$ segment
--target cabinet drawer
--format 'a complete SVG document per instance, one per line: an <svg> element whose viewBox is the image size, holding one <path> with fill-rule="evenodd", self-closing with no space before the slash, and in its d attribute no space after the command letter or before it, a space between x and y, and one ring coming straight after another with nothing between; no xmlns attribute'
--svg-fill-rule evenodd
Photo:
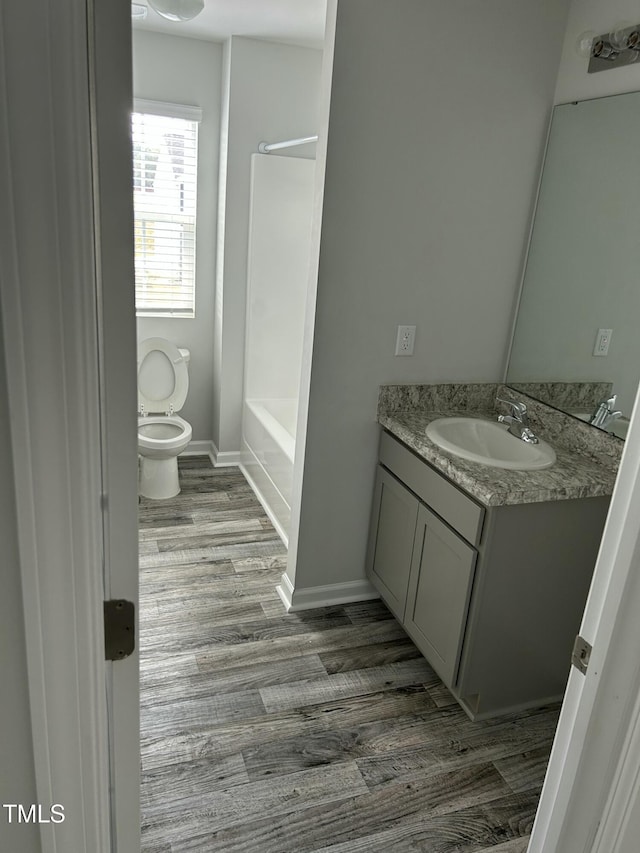
<svg viewBox="0 0 640 853"><path fill-rule="evenodd" d="M396 476L423 501L427 504L444 520L464 537L471 545L477 545L480 539L485 509L450 482L427 463L419 458L386 431L381 433L380 452L380 462Z"/></svg>

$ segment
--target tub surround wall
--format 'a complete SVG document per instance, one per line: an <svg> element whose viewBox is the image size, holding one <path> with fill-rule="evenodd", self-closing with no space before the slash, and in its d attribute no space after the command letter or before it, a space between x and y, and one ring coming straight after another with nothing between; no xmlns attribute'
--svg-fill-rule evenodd
<svg viewBox="0 0 640 853"><path fill-rule="evenodd" d="M215 270L215 242L212 237L216 230L217 190L220 127L222 64L223 49L221 44L133 29L133 76L135 97L165 102L200 106L204 112L199 128L198 185L198 212L196 258L196 315L194 319L166 318L137 318L138 340L154 337L162 337L190 350L189 378L190 388L181 416L191 424L193 430L194 450L209 452L213 429L213 341Z"/></svg>
<svg viewBox="0 0 640 853"><path fill-rule="evenodd" d="M217 247L213 382L213 440L218 452L218 459L238 460L240 452L244 365L250 182L250 159L261 141L278 141L317 133L320 71L322 60L322 51L234 36L225 44L223 108L221 136L219 225ZM311 158L315 152L315 146L307 145L282 151L282 156Z"/></svg>

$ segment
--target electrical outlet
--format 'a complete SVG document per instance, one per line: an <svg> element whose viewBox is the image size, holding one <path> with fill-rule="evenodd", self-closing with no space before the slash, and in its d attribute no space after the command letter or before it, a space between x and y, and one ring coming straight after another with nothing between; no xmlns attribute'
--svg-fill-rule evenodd
<svg viewBox="0 0 640 853"><path fill-rule="evenodd" d="M412 356L414 351L416 325L412 326L398 326L395 351L395 356Z"/></svg>
<svg viewBox="0 0 640 853"><path fill-rule="evenodd" d="M611 340L613 329L599 329L597 335L596 341L593 353L594 356L607 356Z"/></svg>

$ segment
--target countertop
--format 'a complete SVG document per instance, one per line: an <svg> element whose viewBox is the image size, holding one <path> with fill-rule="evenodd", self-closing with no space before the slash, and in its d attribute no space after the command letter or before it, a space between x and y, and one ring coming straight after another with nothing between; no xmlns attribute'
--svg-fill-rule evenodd
<svg viewBox="0 0 640 853"><path fill-rule="evenodd" d="M600 436L594 435L594 449L589 447L590 432L586 433L587 438L581 441L574 438L573 429L583 425L573 419L561 430L554 429L552 417L545 422L544 415L535 428L536 434L550 443L556 452L556 462L550 468L532 471L520 471L497 468L472 462L442 450L428 438L425 431L428 424L437 418L463 416L496 421L496 410L486 405L487 399L479 400L476 394L475 405L458 407L440 406L438 410L421 408L387 411L383 405L378 412L378 421L381 426L470 495L486 506L512 505L612 495L617 471L616 445L606 446L604 453L599 443ZM543 405L533 400L532 410ZM585 425L589 431L595 428Z"/></svg>

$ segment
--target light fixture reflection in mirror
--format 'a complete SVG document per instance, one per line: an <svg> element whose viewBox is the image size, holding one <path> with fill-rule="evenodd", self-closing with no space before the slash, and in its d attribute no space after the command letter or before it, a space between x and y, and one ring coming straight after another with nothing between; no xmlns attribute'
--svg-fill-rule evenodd
<svg viewBox="0 0 640 853"><path fill-rule="evenodd" d="M191 20L201 13L204 8L204 0L149 0L149 5L160 15L166 19L175 22L187 21Z"/></svg>

